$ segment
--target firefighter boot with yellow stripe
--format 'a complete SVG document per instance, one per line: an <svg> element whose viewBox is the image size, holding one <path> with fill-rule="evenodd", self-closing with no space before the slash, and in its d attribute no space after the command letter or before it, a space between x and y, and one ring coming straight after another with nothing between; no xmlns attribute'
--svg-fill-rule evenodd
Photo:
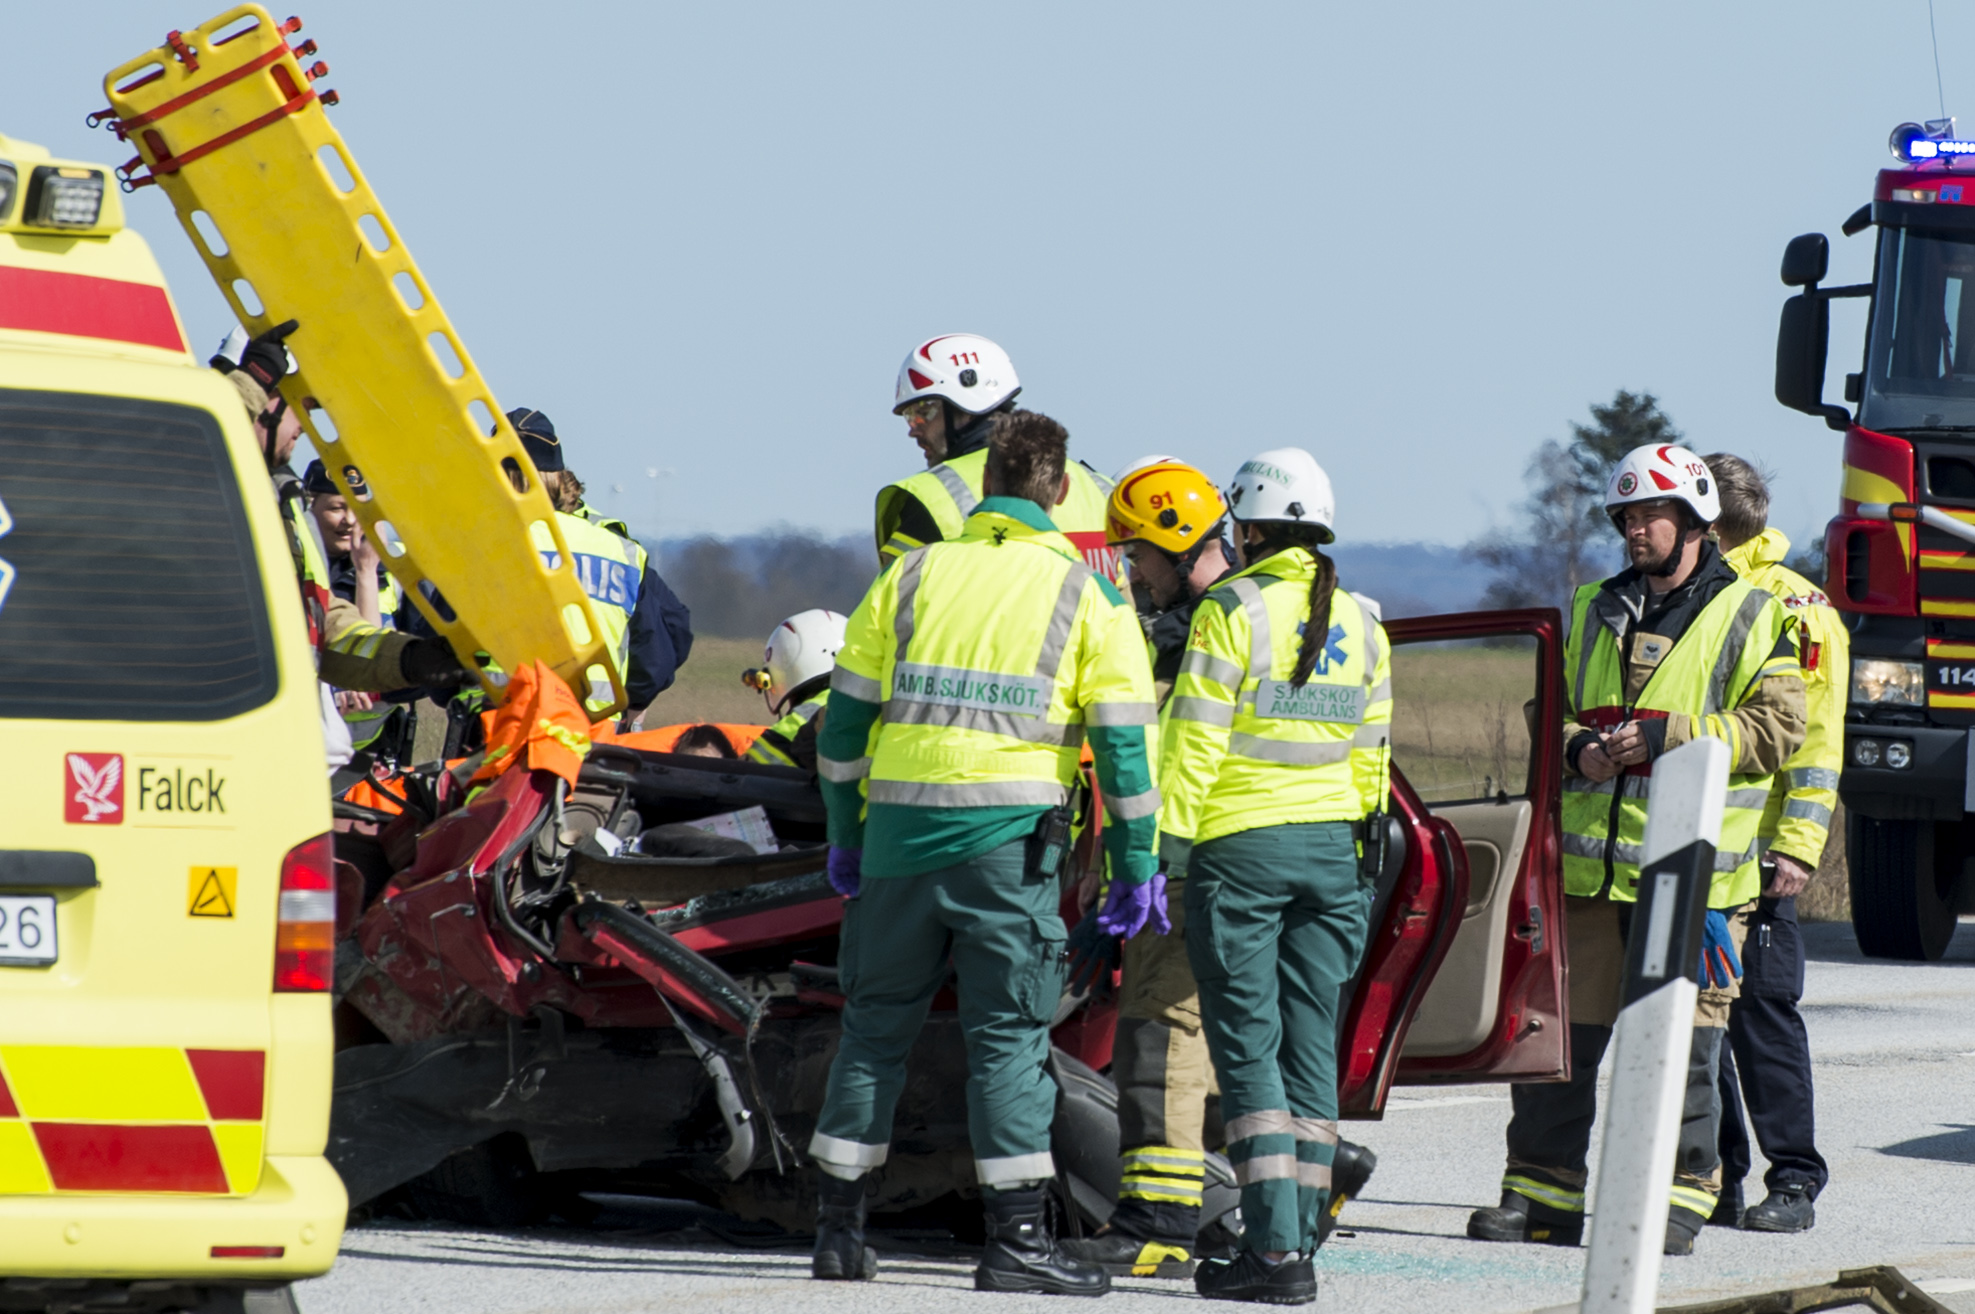
<svg viewBox="0 0 1975 1314"><path fill-rule="evenodd" d="M1195 1270L1193 1247L1200 1211L1198 1207L1169 1204L1149 1205L1143 1201L1128 1199L1121 1201L1109 1224L1091 1237L1061 1241L1061 1249L1078 1259L1102 1266L1110 1275L1180 1279L1191 1277Z"/></svg>
<svg viewBox="0 0 1975 1314"><path fill-rule="evenodd" d="M1582 1243L1584 1215L1549 1206L1505 1187L1499 1207L1476 1210L1469 1219L1467 1233L1471 1239L1504 1242L1519 1242L1573 1247Z"/></svg>

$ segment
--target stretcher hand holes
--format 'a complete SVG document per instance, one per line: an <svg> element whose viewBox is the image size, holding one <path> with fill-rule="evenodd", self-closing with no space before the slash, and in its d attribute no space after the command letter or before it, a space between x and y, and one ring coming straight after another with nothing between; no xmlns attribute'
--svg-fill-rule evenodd
<svg viewBox="0 0 1975 1314"><path fill-rule="evenodd" d="M493 437L497 431L497 426L491 409L484 400L476 398L469 403L466 409L471 422L483 438Z"/></svg>
<svg viewBox="0 0 1975 1314"><path fill-rule="evenodd" d="M562 616L566 629L574 643L580 647L588 645L591 640L591 632L581 604L569 603L562 608Z"/></svg>
<svg viewBox="0 0 1975 1314"><path fill-rule="evenodd" d="M402 557L406 555L407 547L389 520L378 520L374 528L373 536L384 549L387 554L393 557Z"/></svg>
<svg viewBox="0 0 1975 1314"><path fill-rule="evenodd" d="M375 252L381 254L390 250L392 246L391 238L376 215L367 213L357 219L357 224L367 242Z"/></svg>
<svg viewBox="0 0 1975 1314"><path fill-rule="evenodd" d="M439 365L449 378L458 379L464 375L465 367L449 335L442 331L436 330L428 335L427 341Z"/></svg>
<svg viewBox="0 0 1975 1314"><path fill-rule="evenodd" d="M335 443L339 438L339 433L328 411L318 405L311 405L307 408L315 436L326 443Z"/></svg>
<svg viewBox="0 0 1975 1314"><path fill-rule="evenodd" d="M211 216L203 210L193 210L189 217L189 222L195 229L202 243L210 254L215 257L223 257L228 255L230 249Z"/></svg>
<svg viewBox="0 0 1975 1314"><path fill-rule="evenodd" d="M228 43L257 29L260 25L259 17L250 14L218 30L211 38L211 46L215 48Z"/></svg>
<svg viewBox="0 0 1975 1314"><path fill-rule="evenodd" d="M392 277L392 282L408 309L415 312L421 309L426 303L426 297L417 281L409 271L400 271Z"/></svg>
<svg viewBox="0 0 1975 1314"><path fill-rule="evenodd" d="M165 70L162 64L153 62L138 70L132 80L115 88L115 94L124 95L163 77Z"/></svg>
<svg viewBox="0 0 1975 1314"><path fill-rule="evenodd" d="M449 624L457 621L457 615L439 590L428 580L419 580L417 588L426 601L444 622Z"/></svg>
<svg viewBox="0 0 1975 1314"><path fill-rule="evenodd" d="M236 278L231 285L240 306L246 316L258 318L264 314L264 308L253 285L246 278Z"/></svg>
<svg viewBox="0 0 1975 1314"><path fill-rule="evenodd" d="M356 185L351 171L338 145L329 142L317 149L316 158L335 188L341 193L348 194L354 191Z"/></svg>
<svg viewBox="0 0 1975 1314"><path fill-rule="evenodd" d="M517 495L525 494L529 487L529 481L525 472L518 462L512 457L506 457L501 460L501 467Z"/></svg>

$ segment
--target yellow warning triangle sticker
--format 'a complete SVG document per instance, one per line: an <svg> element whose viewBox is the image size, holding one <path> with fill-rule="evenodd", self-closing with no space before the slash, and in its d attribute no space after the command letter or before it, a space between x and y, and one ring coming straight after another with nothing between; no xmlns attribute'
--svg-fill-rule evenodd
<svg viewBox="0 0 1975 1314"><path fill-rule="evenodd" d="M206 868L202 880L197 869L193 871L194 884L188 914L197 917L232 918L235 914L232 899L232 891L228 888L233 882L225 878L234 875L234 869Z"/></svg>

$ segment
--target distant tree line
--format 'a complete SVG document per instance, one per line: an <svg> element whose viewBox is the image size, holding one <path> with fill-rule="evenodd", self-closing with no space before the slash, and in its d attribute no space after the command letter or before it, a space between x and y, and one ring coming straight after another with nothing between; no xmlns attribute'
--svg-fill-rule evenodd
<svg viewBox="0 0 1975 1314"><path fill-rule="evenodd" d="M827 539L811 531L784 529L726 538L704 537L660 543L653 548L659 572L691 610L694 632L720 637L765 639L780 621L799 611L822 606L847 615L861 599L878 571L875 546L867 533Z"/></svg>

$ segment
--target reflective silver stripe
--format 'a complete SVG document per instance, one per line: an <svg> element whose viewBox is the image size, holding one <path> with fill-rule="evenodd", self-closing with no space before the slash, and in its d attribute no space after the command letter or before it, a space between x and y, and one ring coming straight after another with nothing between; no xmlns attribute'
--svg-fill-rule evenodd
<svg viewBox="0 0 1975 1314"><path fill-rule="evenodd" d="M905 555L898 561L897 608L894 626L896 659L903 662L906 658L916 622L916 592L920 582L926 550L922 548Z"/></svg>
<svg viewBox="0 0 1975 1314"><path fill-rule="evenodd" d="M1233 724L1236 705L1198 696L1184 695L1171 698L1168 705L1170 719L1196 722L1226 728Z"/></svg>
<svg viewBox="0 0 1975 1314"><path fill-rule="evenodd" d="M1312 1189L1329 1190L1332 1184L1332 1166L1298 1162L1297 1179L1299 1186Z"/></svg>
<svg viewBox="0 0 1975 1314"><path fill-rule="evenodd" d="M1092 572L1081 563L1072 563L1062 583L1036 664L1034 676L1046 680L1053 686L1068 645L1071 631L1085 585L1092 577Z"/></svg>
<svg viewBox="0 0 1975 1314"><path fill-rule="evenodd" d="M869 1168L884 1165L888 1156L888 1144L866 1144L830 1136L818 1131L812 1137L809 1147L810 1156L821 1161L855 1168Z"/></svg>
<svg viewBox="0 0 1975 1314"><path fill-rule="evenodd" d="M1028 1154L975 1160L978 1182L984 1186L1002 1186L1025 1182L1049 1180L1055 1176L1055 1167L1052 1154L1047 1150Z"/></svg>
<svg viewBox="0 0 1975 1314"><path fill-rule="evenodd" d="M1115 702L1094 704L1084 708L1086 723L1090 725L1117 726L1152 725L1157 723L1158 715L1156 706L1149 702Z"/></svg>
<svg viewBox="0 0 1975 1314"><path fill-rule="evenodd" d="M962 476L949 465L943 462L932 467L931 471L954 501L962 519L970 516L979 504L977 499Z"/></svg>
<svg viewBox="0 0 1975 1314"><path fill-rule="evenodd" d="M1380 657L1377 629L1378 622L1371 609L1355 595L1346 593L1359 609L1364 630L1366 650L1365 680L1369 683L1374 677ZM1371 701L1377 701L1381 698L1390 696L1389 680L1383 687L1385 693L1373 691Z"/></svg>
<svg viewBox="0 0 1975 1314"><path fill-rule="evenodd" d="M1180 668L1180 673L1193 676L1220 686L1232 692L1238 690L1243 680L1244 672L1235 664L1196 649L1189 649L1183 659Z"/></svg>
<svg viewBox="0 0 1975 1314"><path fill-rule="evenodd" d="M1247 1185L1257 1181L1274 1180L1295 1180L1298 1176L1299 1164L1293 1154L1274 1154L1257 1156L1232 1165L1239 1185Z"/></svg>
<svg viewBox="0 0 1975 1314"><path fill-rule="evenodd" d="M964 729L1054 746L1080 746L1083 740L1084 728L1081 724L1054 723L1031 716L1020 716L972 707L894 699L882 705L885 723L892 725L920 725Z"/></svg>
<svg viewBox="0 0 1975 1314"><path fill-rule="evenodd" d="M1788 799L1782 811L1783 817L1810 821L1822 827L1829 828L1832 818L1832 810L1823 804L1803 799Z"/></svg>
<svg viewBox="0 0 1975 1314"><path fill-rule="evenodd" d="M1297 1141L1310 1142L1334 1145L1339 1141L1339 1135L1336 1123L1331 1121L1297 1117L1291 1119L1291 1131Z"/></svg>
<svg viewBox="0 0 1975 1314"><path fill-rule="evenodd" d="M1270 1109L1243 1115L1227 1122L1225 1126L1225 1135L1229 1144L1255 1136L1269 1134L1291 1134L1294 1119L1288 1110Z"/></svg>
<svg viewBox="0 0 1975 1314"><path fill-rule="evenodd" d="M865 757L847 762L842 762L819 755L817 759L817 772L824 780L840 784L853 783L868 776L871 768L871 758Z"/></svg>
<svg viewBox="0 0 1975 1314"><path fill-rule="evenodd" d="M1771 792L1770 788L1746 788L1727 790L1725 803L1728 808L1759 810L1766 806Z"/></svg>
<svg viewBox="0 0 1975 1314"><path fill-rule="evenodd" d="M868 802L924 807L1053 806L1066 802L1068 795L1067 788L1052 781L1018 780L961 784L872 779L868 788Z"/></svg>
<svg viewBox="0 0 1975 1314"><path fill-rule="evenodd" d="M1138 794L1121 797L1105 796L1105 804L1112 817L1121 820L1130 820L1155 814L1161 805L1161 797L1157 787Z"/></svg>
<svg viewBox="0 0 1975 1314"><path fill-rule="evenodd" d="M1771 600L1770 595L1753 587L1738 607L1718 654L1708 686L1702 715L1715 715L1724 711L1728 684L1742 656L1754 624L1761 611Z"/></svg>
<svg viewBox="0 0 1975 1314"><path fill-rule="evenodd" d="M819 699L804 702L794 709L794 714L798 719L800 723L805 725L815 718L823 709L825 705L824 700Z"/></svg>
<svg viewBox="0 0 1975 1314"><path fill-rule="evenodd" d="M884 689L879 681L853 672L839 664L833 671L830 682L831 689L868 703L881 704L884 700Z"/></svg>
<svg viewBox="0 0 1975 1314"><path fill-rule="evenodd" d="M1124 1172L1153 1171L1166 1175L1204 1177L1204 1153L1194 1151L1190 1157L1184 1157L1184 1153L1159 1153L1144 1149L1124 1151L1121 1157Z"/></svg>
<svg viewBox="0 0 1975 1314"><path fill-rule="evenodd" d="M1604 859L1607 840L1567 832L1561 836L1560 847L1564 855L1600 861ZM1734 853L1717 852L1713 868L1715 872L1733 872L1748 862L1755 860L1764 848L1760 840L1754 840L1745 851ZM1612 845L1614 862L1636 867L1640 865L1644 846L1620 842Z"/></svg>
<svg viewBox="0 0 1975 1314"><path fill-rule="evenodd" d="M1787 784L1789 789L1818 789L1835 791L1839 786L1840 775L1838 771L1822 768L1802 768L1790 770L1787 774Z"/></svg>
<svg viewBox="0 0 1975 1314"><path fill-rule="evenodd" d="M1249 578L1238 578L1227 586L1240 601L1250 623L1251 631L1249 676L1256 679L1266 678L1270 674L1273 658L1268 610L1259 585Z"/></svg>
<svg viewBox="0 0 1975 1314"><path fill-rule="evenodd" d="M1383 701L1389 701L1392 697L1392 686L1389 678L1372 688L1368 696L1368 704L1373 704Z"/></svg>
<svg viewBox="0 0 1975 1314"><path fill-rule="evenodd" d="M1268 739L1241 733L1235 733L1230 736L1228 751L1230 755L1281 764L1304 766L1326 765L1347 761L1352 747L1351 740L1339 740L1311 743L1294 743Z"/></svg>
<svg viewBox="0 0 1975 1314"><path fill-rule="evenodd" d="M1389 741L1391 736L1391 722L1374 722L1360 725L1353 733L1351 743L1353 747L1376 750Z"/></svg>
<svg viewBox="0 0 1975 1314"><path fill-rule="evenodd" d="M1622 787L1623 796L1632 799L1649 799L1651 790L1651 777L1627 774L1604 782L1593 782L1582 776L1566 777L1563 783L1566 792L1599 794L1609 797L1617 787ZM1771 791L1767 788L1730 789L1725 795L1725 806L1730 808L1761 809L1766 805Z"/></svg>

